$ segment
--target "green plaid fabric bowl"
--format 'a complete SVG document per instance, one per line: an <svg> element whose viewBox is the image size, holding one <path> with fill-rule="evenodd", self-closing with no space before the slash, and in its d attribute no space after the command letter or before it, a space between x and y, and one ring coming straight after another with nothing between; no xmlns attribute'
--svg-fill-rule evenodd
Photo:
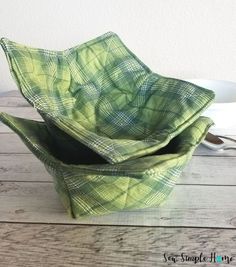
<svg viewBox="0 0 236 267"><path fill-rule="evenodd" d="M22 140L37 157L45 164L46 168L54 178L55 189L59 194L63 204L71 216L75 218L90 215L98 215L123 210L157 206L167 197L173 188L175 181L190 158L194 150L205 136L209 128L213 123L211 119L199 116L210 104L214 98L214 92L184 81L162 76L153 72L130 51L115 33L109 32L90 41L63 51L53 51L25 46L2 38L0 43L4 50L8 60L11 72L23 96L36 108L43 118L45 122L40 122L14 117L4 113L0 113L0 119L19 135Z"/></svg>
<svg viewBox="0 0 236 267"><path fill-rule="evenodd" d="M57 140L57 135L54 131L54 125L92 150L111 163L116 163L150 154L163 147L174 137L195 121L211 102L214 96L213 92L187 82L172 78L164 77L153 72L130 51L115 33L109 32L92 40L64 51L52 51L43 49L33 48L16 43L4 38L0 42L6 54L11 71L24 97L40 112L46 123L50 125L51 133Z"/></svg>
<svg viewBox="0 0 236 267"><path fill-rule="evenodd" d="M58 149L54 139L48 130L45 122L40 122L14 117L4 113L0 113L0 119L14 131L19 135L22 140L37 158L43 162L47 170L54 177L54 185L66 210L71 217L76 218L91 215L98 215L105 214L117 211L127 210L158 206L165 200L172 190L182 170L191 157L193 152L197 146L205 136L212 123L211 119L205 117L201 117L170 141L168 145L153 154L135 159L113 164L105 163L93 164L91 159L86 160L91 164L70 164L68 158L68 154Z"/></svg>

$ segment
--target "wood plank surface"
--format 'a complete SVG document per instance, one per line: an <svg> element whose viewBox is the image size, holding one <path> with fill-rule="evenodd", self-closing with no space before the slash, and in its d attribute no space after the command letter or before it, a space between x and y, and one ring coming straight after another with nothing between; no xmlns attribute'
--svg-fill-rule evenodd
<svg viewBox="0 0 236 267"><path fill-rule="evenodd" d="M157 226L173 226L196 227L209 227L236 228L236 206L235 204L236 186L222 186L176 185L171 194L163 204L156 208L119 212L107 215L87 218L80 218L76 220L68 217L61 203L52 183L38 182L0 182L0 221L19 222L61 223L76 224L85 224L122 225Z"/></svg>
<svg viewBox="0 0 236 267"><path fill-rule="evenodd" d="M16 154L17 153L21 153L25 154L26 153L30 153L31 155L31 152L21 140L18 135L17 135L14 133L0 133L0 154L5 153L12 154L12 153Z"/></svg>
<svg viewBox="0 0 236 267"><path fill-rule="evenodd" d="M13 133L13 131L7 126L0 121L0 133Z"/></svg>
<svg viewBox="0 0 236 267"><path fill-rule="evenodd" d="M20 107L29 107L31 106L27 100L22 97L9 96L3 97L0 96L0 110L3 107L15 107L13 108Z"/></svg>
<svg viewBox="0 0 236 267"><path fill-rule="evenodd" d="M102 216L77 219L70 218L65 211L55 190L52 177L47 173L42 163L30 152L17 135L0 122L0 239L1 243L0 252L0 266L8 267L23 266L35 267L60 266L139 266L214 266L219 264L182 262L164 261L164 252L167 256L178 255L184 253L190 256L198 256L201 252L207 256L215 252L219 255L233 257L231 264L221 263L218 266L236 266L236 207L235 203L236 189L236 150L218 151L212 151L201 145L197 148L191 160L184 170L171 194L161 206L147 209L119 212ZM40 120L40 116L17 91L0 93L0 110L16 116ZM223 129L217 134L228 135L236 139L236 129Z"/></svg>
<svg viewBox="0 0 236 267"><path fill-rule="evenodd" d="M65 225L18 224L17 224L4 223L0 224L1 246L0 255L1 261L1 265L5 267L47 267L51 266L62 267L70 267L74 266L87 267L116 267L126 266L140 267L185 266L235 266L236 262L236 245L235 247L236 234L235 230L225 229L170 228L128 227L99 226ZM218 264L209 262L194 264L194 261L188 261L181 262L181 252L184 256L195 257L199 257L200 253L209 258L214 251L217 255L233 257L229 265L225 261ZM164 256L169 256L178 255L176 263L171 260L166 262Z"/></svg>
<svg viewBox="0 0 236 267"><path fill-rule="evenodd" d="M12 90L10 91L4 91L0 93L0 98L9 97L17 97L21 98L23 97L19 90Z"/></svg>
<svg viewBox="0 0 236 267"><path fill-rule="evenodd" d="M0 154L0 181L26 181L31 182L29 181L35 182L33 181L41 182L45 181L48 182L52 182L52 177L49 175L44 166L33 154Z"/></svg>

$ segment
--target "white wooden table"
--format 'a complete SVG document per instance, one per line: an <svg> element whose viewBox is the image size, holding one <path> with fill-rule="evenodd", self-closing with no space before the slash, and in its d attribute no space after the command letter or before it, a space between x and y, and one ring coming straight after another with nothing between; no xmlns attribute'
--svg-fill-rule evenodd
<svg viewBox="0 0 236 267"><path fill-rule="evenodd" d="M0 266L21 267L30 266L34 267L41 266L140 266L215 266L215 264L203 263L196 265L192 262L171 261L165 262L164 252L167 256L184 254L190 256L198 256L201 252L207 256L214 252L218 255L227 255L234 258L230 264L219 266L236 266L236 150L229 150L225 152L213 152L200 145L179 180L170 196L161 207L138 211L122 212L94 218L77 220L70 219L66 213L53 186L52 179L43 166L14 133L0 122L0 259ZM39 119L37 112L15 91L0 94L0 110L21 117ZM227 133L235 138L236 133L228 129Z"/></svg>

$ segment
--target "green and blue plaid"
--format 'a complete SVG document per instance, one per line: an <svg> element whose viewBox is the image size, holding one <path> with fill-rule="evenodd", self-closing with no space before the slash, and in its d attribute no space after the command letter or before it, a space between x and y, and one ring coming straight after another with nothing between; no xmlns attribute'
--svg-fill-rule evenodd
<svg viewBox="0 0 236 267"><path fill-rule="evenodd" d="M53 176L55 188L59 195L61 200L69 215L75 218L92 215L99 215L118 211L151 207L160 205L167 197L171 192L181 172L187 163L191 158L192 154L197 146L205 136L212 122L209 118L201 117L170 141L168 145L151 155L145 156L135 159L113 164L106 163L94 164L79 164L63 163L68 159L68 154L64 153L64 158L59 158L55 150L54 138L48 130L45 122L40 122L14 117L4 113L0 113L0 119L14 131L18 134L23 141L28 147L44 164L49 173ZM83 157L83 151L77 151L78 156L80 152Z"/></svg>
<svg viewBox="0 0 236 267"><path fill-rule="evenodd" d="M162 76L153 72L130 51L115 33L109 32L90 41L63 51L54 51L29 47L16 43L4 38L0 42L6 54L11 72L17 83L24 97L36 108L43 118L45 122L38 122L14 117L4 113L0 113L0 119L17 133L29 148L45 165L54 178L55 187L60 196L65 207L71 216L76 217L103 214L123 210L157 206L167 197L173 188L175 181L190 158L194 150L204 137L213 122L208 118L199 116L213 101L214 96L213 92L187 82Z"/></svg>
<svg viewBox="0 0 236 267"><path fill-rule="evenodd" d="M12 72L22 93L29 102L39 111L46 121L50 121L62 130L100 155L110 163L116 163L146 155L154 152L164 146L172 139L199 117L201 112L210 104L214 96L213 92L181 80L164 77L154 73L129 50L115 33L109 32L88 42L63 51L52 51L24 46L3 38L1 42L8 59Z"/></svg>

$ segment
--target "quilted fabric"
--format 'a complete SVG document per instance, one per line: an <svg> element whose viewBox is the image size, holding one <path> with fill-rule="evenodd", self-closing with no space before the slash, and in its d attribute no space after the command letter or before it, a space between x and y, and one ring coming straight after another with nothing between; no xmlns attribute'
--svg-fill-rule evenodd
<svg viewBox="0 0 236 267"><path fill-rule="evenodd" d="M129 50L115 33L109 32L85 43L63 51L53 51L25 46L11 41L5 38L1 38L1 44L6 54L13 75L23 95L42 115L51 134L62 148L67 148L66 136L63 144L58 136L59 129L81 143L78 147L87 146L86 155L89 157L94 155L93 150L103 159L111 163L117 163L125 160L138 158L153 153L168 144L170 140L179 134L196 120L204 109L210 104L214 97L214 92L181 80L161 76L153 72Z"/></svg>
<svg viewBox="0 0 236 267"><path fill-rule="evenodd" d="M55 188L69 214L75 218L91 215L99 215L117 211L143 208L160 205L169 194L182 170L191 157L194 150L206 135L208 129L213 123L210 118L200 117L201 112L209 106L215 96L213 92L187 82L159 75L153 72L130 51L115 33L109 32L85 43L63 51L53 51L25 46L3 38L0 42L6 54L12 74L23 95L38 111L45 121L41 122L14 117L5 113L0 113L0 119L20 136L22 140L29 148L44 164L49 173L53 176Z"/></svg>
<svg viewBox="0 0 236 267"><path fill-rule="evenodd" d="M98 164L93 164L90 158L90 164L71 164L68 160L68 154L58 150L54 139L48 130L45 122L38 122L14 117L0 112L0 119L19 135L23 141L28 147L45 165L54 178L55 189L59 193L61 200L69 215L75 218L91 215L99 215L122 210L138 209L160 205L171 192L176 181L182 170L191 157L194 150L204 137L212 123L211 119L204 117L199 118L177 136L170 141L168 145L153 154L135 159L113 164L106 163Z"/></svg>

